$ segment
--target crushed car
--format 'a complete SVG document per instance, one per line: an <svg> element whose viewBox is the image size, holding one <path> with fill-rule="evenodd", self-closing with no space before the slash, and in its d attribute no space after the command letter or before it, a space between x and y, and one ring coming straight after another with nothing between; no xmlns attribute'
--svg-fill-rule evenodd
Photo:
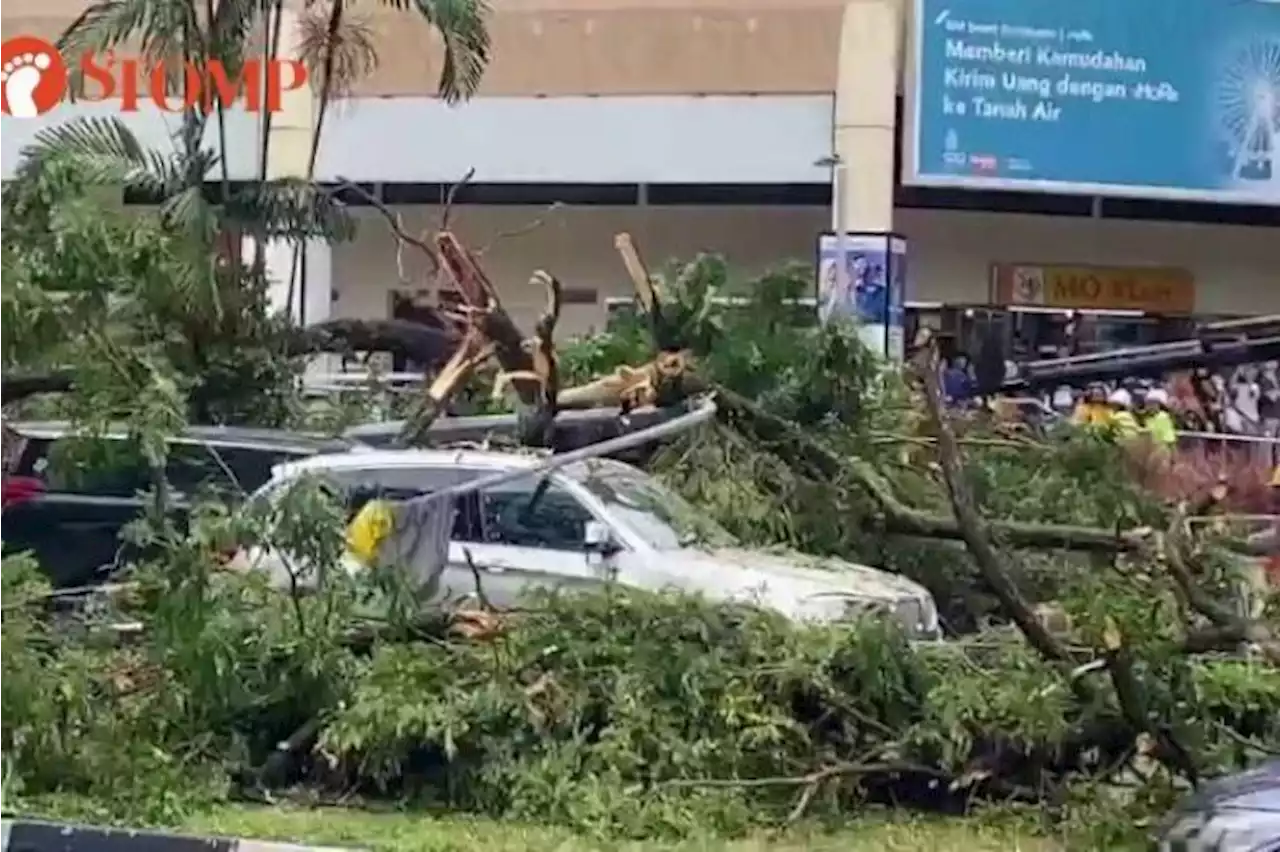
<svg viewBox="0 0 1280 852"><path fill-rule="evenodd" d="M319 477L341 494L351 518L372 500L410 501L472 481L498 479L501 483L468 491L453 499L445 564L437 593L440 598L472 592L478 576L485 598L496 607L512 606L531 588L590 588L608 583L654 591L676 589L717 601L754 603L800 621L837 622L874 614L895 618L912 638L937 638L940 624L934 599L924 587L898 574L834 559L745 548L719 525L647 473L614 459L589 458L542 473L538 454L476 450L373 450L359 453L324 454L279 466L270 482L253 500L267 500L305 477ZM290 556L263 546L244 549L232 562L234 569L266 571L277 584L296 583L299 572ZM424 575L431 569L406 564L409 574ZM350 560L348 570L360 570L357 560Z"/></svg>

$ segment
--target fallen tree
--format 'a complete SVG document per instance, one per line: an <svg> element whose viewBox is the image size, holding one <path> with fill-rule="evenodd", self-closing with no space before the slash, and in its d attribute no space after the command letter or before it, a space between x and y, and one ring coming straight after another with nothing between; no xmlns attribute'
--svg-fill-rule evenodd
<svg viewBox="0 0 1280 852"><path fill-rule="evenodd" d="M625 234L616 243L637 297L632 326L614 328L608 352L555 344L561 286L551 274L534 275L549 304L530 335L517 326L473 252L448 230L420 242L463 304L433 327L351 322L252 339L309 341L285 354L378 349L441 365L418 394L397 439L408 446L431 441L431 427L468 386L492 380L489 395L511 399L519 443L555 448L561 412L674 410L697 394L715 399L717 421L670 442L650 466L752 544L834 554L909 574L934 589L959 640L913 648L882 623L799 630L752 610L608 590L588 598L535 599L518 611L493 612L478 581L473 600L456 610L428 607L394 570L356 581L333 569L317 595L282 594L213 570L228 542L268 542L315 566L339 565L345 512L320 493L290 494L271 506L198 512L189 535L153 518L157 560L139 566L129 594L67 630L50 630L37 604L45 597L21 562L5 565L5 753L29 792L68 788L141 806L195 787L194 778L241 795L276 795L299 782L314 793L426 794L458 808L563 821L622 835L685 831L707 820L732 830L850 808L867 795L930 807L962 807L974 796L1058 805L1086 786L1140 771L1146 794L1167 793L1277 748L1280 700L1273 610L1236 608L1235 575L1217 530L1186 523L1204 508L1166 504L1123 475L1126 451L1104 435L1011 436L987 421L953 419L941 404L932 344L923 340L907 370L885 368L845 328L793 328L782 307L804 280L779 275L757 282L740 317L714 306L724 264L702 257L667 277L652 275ZM93 413L89 425L128 410L152 444L180 419L183 369L154 340L98 334L83 350L70 397ZM106 618L146 625L127 646L98 641ZM420 522L445 530L439 513Z"/></svg>

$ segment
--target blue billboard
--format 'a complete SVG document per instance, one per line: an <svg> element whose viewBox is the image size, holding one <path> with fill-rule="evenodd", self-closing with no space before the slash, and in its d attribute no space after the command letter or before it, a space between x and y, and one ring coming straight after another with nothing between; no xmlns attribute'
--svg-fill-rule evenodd
<svg viewBox="0 0 1280 852"><path fill-rule="evenodd" d="M907 122L904 182L908 184L1270 204L1280 205L1280 0L916 0Z"/></svg>

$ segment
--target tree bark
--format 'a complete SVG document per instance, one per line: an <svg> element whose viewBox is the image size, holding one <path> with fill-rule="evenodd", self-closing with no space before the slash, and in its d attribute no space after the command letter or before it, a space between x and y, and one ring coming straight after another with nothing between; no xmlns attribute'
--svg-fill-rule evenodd
<svg viewBox="0 0 1280 852"><path fill-rule="evenodd" d="M349 353L363 351L388 352L422 365L424 370L433 372L443 366L462 341L462 333L444 324L434 325L399 319L376 320L336 319L314 325L292 329L285 341L285 352L290 358L325 353Z"/></svg>

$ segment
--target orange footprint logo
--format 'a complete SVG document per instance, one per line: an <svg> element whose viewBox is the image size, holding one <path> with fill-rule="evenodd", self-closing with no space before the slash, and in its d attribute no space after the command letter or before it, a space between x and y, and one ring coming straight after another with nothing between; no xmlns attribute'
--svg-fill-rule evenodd
<svg viewBox="0 0 1280 852"><path fill-rule="evenodd" d="M64 97L68 83L68 72L62 57L54 45L43 39L30 36L19 36L4 41L0 46L0 112L16 118L32 118L48 112L58 105Z"/></svg>

